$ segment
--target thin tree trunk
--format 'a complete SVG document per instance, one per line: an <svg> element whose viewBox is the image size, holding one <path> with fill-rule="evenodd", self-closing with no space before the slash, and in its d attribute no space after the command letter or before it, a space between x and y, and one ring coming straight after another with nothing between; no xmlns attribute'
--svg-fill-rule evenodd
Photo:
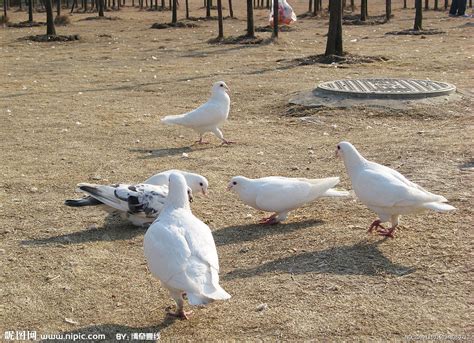
<svg viewBox="0 0 474 343"><path fill-rule="evenodd" d="M55 30L53 14L52 1L50 0L44 0L45 7L46 11L47 21L47 35L50 35L55 36L56 34L56 30Z"/></svg>
<svg viewBox="0 0 474 343"><path fill-rule="evenodd" d="M211 1L209 0L207 0L206 7L206 17L209 18L210 18L211 14Z"/></svg>
<svg viewBox="0 0 474 343"><path fill-rule="evenodd" d="M104 2L106 1L102 0L98 0L98 13L99 17L104 17Z"/></svg>
<svg viewBox="0 0 474 343"><path fill-rule="evenodd" d="M429 0L425 0L425 10L429 10Z"/></svg>
<svg viewBox="0 0 474 343"><path fill-rule="evenodd" d="M438 0L434 0L434 3L433 10L437 10L435 11L439 10L439 2Z"/></svg>
<svg viewBox="0 0 474 343"><path fill-rule="evenodd" d="M312 11L313 0L309 0L308 5L308 12L311 13Z"/></svg>
<svg viewBox="0 0 474 343"><path fill-rule="evenodd" d="M355 1L353 0L351 0L351 11L354 12L355 8Z"/></svg>
<svg viewBox="0 0 474 343"><path fill-rule="evenodd" d="M234 18L233 8L232 4L232 0L230 0L228 1L229 7L229 16L232 18Z"/></svg>
<svg viewBox="0 0 474 343"><path fill-rule="evenodd" d="M415 31L419 31L422 30L422 0L415 0L415 6L416 12L414 25L414 29Z"/></svg>
<svg viewBox="0 0 474 343"><path fill-rule="evenodd" d="M4 16L4 21L7 22L6 19L7 21L7 1L5 0L3 0L3 4Z"/></svg>
<svg viewBox="0 0 474 343"><path fill-rule="evenodd" d="M61 0L57 0L56 2L57 10L57 16L60 16L61 14Z"/></svg>
<svg viewBox="0 0 474 343"><path fill-rule="evenodd" d="M177 0L173 0L172 11L172 23L175 24L177 23Z"/></svg>
<svg viewBox="0 0 474 343"><path fill-rule="evenodd" d="M407 0L404 0L403 9L407 9Z"/></svg>
<svg viewBox="0 0 474 343"><path fill-rule="evenodd" d="M447 10L449 6L449 0L445 0L444 5L444 9Z"/></svg>
<svg viewBox="0 0 474 343"><path fill-rule="evenodd" d="M33 22L33 0L29 0L28 3L28 10L29 18L29 22Z"/></svg>
<svg viewBox="0 0 474 343"><path fill-rule="evenodd" d="M331 0L330 2L329 9L330 13L329 26L327 38L327 42L325 56L334 55L343 56L342 26L342 0Z"/></svg>
<svg viewBox="0 0 474 343"><path fill-rule="evenodd" d="M279 23L278 24L279 16L279 1L277 0L273 0L273 26L272 39L274 40L278 39Z"/></svg>
<svg viewBox="0 0 474 343"><path fill-rule="evenodd" d="M361 11L360 20L362 21L366 21L368 15L367 6L367 0L361 0Z"/></svg>
<svg viewBox="0 0 474 343"><path fill-rule="evenodd" d="M223 23L222 4L222 0L217 0L218 21L218 39L222 39L224 38L223 27Z"/></svg>
<svg viewBox="0 0 474 343"><path fill-rule="evenodd" d="M189 19L189 1L187 0L185 0L186 14L186 19ZM159 0L155 0L157 1Z"/></svg>
<svg viewBox="0 0 474 343"><path fill-rule="evenodd" d="M249 37L254 38L255 36L254 24L253 11L253 7L252 0L247 0L247 32L246 36Z"/></svg>
<svg viewBox="0 0 474 343"><path fill-rule="evenodd" d="M386 20L389 21L391 16L391 0L386 0Z"/></svg>

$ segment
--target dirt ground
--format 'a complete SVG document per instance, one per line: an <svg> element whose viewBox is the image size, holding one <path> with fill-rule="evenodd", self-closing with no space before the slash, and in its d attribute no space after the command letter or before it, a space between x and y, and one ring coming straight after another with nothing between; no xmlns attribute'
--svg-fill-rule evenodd
<svg viewBox="0 0 474 343"><path fill-rule="evenodd" d="M64 43L32 43L18 38L44 32L46 28L0 29L1 44L0 143L0 229L1 289L0 334L7 330L30 330L42 334L65 333L102 333L112 342L116 333L160 332L162 340L323 340L340 341L351 340L472 339L473 139L473 19L448 18L446 12L425 11L424 27L442 29L446 34L427 36L386 36L385 32L412 28L414 9L402 10L399 1L393 4L394 17L389 24L369 26L344 26L345 49L353 54L388 57L390 61L367 64L294 66L285 61L325 52L327 18L305 18L294 24L294 30L282 33L278 44L256 45L209 45L207 40L216 36L217 21L198 22L199 27L158 30L149 29L154 22L168 22L172 15L129 8L107 13L121 20L80 20L93 14L72 14L70 27L57 27L58 34L80 34L81 41ZM191 321L175 321L165 315L165 307L175 304L146 269L142 246L144 231L97 210L64 207L64 199L79 197L75 190L76 183L140 182L156 172L172 168L191 170L205 175L210 180L210 197L198 197L192 206L194 213L212 228L219 254L222 286L233 296L231 300L196 309ZM349 140L368 158L392 167L431 191L445 196L459 210L448 214L426 213L404 217L394 240L365 233L375 214L354 199L323 199L291 213L287 223L269 227L255 225L264 214L243 205L234 194L224 191L228 180L235 175L254 177L272 175L307 177L341 176L340 188L352 188L342 162L334 158L335 145L342 140ZM296 110L286 104L293 93L314 88L320 81L373 76L425 78L454 83L464 95L464 100L439 106L421 106L405 111L383 111L363 107L347 110ZM206 146L190 146L197 137L189 130L160 124L161 116L188 111L207 99L212 82L224 79L231 89L231 114L223 129L225 137L238 143L222 147L214 136ZM225 20L225 35L244 34L245 3L239 1L235 9L238 20ZM384 1L370 3L369 14L384 14ZM204 16L200 1L191 1L192 16ZM256 25L266 25L267 10L256 10ZM12 22L27 20L24 12L11 12ZM293 1L298 15L306 10L306 1ZM35 20L44 20L44 14L35 14ZM300 116L311 116L315 121L302 120Z"/></svg>

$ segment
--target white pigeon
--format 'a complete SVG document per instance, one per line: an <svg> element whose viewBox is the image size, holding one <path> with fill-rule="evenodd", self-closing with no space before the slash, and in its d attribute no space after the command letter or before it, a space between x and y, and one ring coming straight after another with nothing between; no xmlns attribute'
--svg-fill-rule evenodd
<svg viewBox="0 0 474 343"><path fill-rule="evenodd" d="M375 228L379 228L379 234L385 236L393 237L393 233L399 222L399 215L414 213L429 209L439 212L444 212L455 210L453 206L446 204L447 200L445 197L428 192L420 186L410 181L397 171L377 163L366 160L356 149L350 142L340 142L337 146L336 155L343 159L348 174L351 180L353 188L359 200L380 217L373 222L369 228L368 232L370 232ZM390 221L392 225L389 229L384 228L381 223Z"/></svg>
<svg viewBox="0 0 474 343"><path fill-rule="evenodd" d="M273 176L256 179L251 179L241 176L237 176L232 178L228 185L228 190L234 190L245 204L259 210L276 213L267 218L263 218L260 222L262 224L276 224L286 220L289 212L321 197L344 197L350 194L344 191L338 191L331 188L339 183L339 177L334 177L319 179L291 178Z"/></svg>
<svg viewBox="0 0 474 343"><path fill-rule="evenodd" d="M217 251L211 231L207 225L193 215L190 208L186 188L186 182L182 175L174 173L170 175L169 192L165 205L157 219L149 228L144 237L144 252L150 272L161 281L162 286L168 289L177 306L177 312L167 312L182 319L188 319L189 312L185 312L183 307L184 303L183 294L187 296L188 302L192 305L204 305L216 300L226 300L231 297L219 284L219 267Z"/></svg>
<svg viewBox="0 0 474 343"><path fill-rule="evenodd" d="M89 195L81 199L73 199L65 201L65 205L73 207L96 206L109 213L119 213L123 219L130 221L134 226L146 226L150 224L155 220L162 208L166 197L168 193L168 181L171 173L181 173L185 178L192 192L202 192L205 196L207 193L208 181L205 177L198 174L177 170L169 170L154 175L145 181L144 183L131 185L127 184L101 185L82 183L78 184L78 190Z"/></svg>
<svg viewBox="0 0 474 343"><path fill-rule="evenodd" d="M226 91L230 91L228 87L222 80L214 83L212 87L211 96L207 102L190 112L179 115L170 115L161 119L162 123L180 125L192 129L199 134L199 139L197 143L201 144L208 143L203 141L203 135L207 132L211 132L221 140L223 144L228 144L233 143L224 138L220 128L224 123L227 120L230 108L230 99Z"/></svg>

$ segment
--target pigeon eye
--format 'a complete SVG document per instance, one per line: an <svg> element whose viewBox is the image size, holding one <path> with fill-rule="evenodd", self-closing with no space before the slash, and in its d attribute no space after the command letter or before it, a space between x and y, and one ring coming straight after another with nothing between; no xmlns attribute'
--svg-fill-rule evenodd
<svg viewBox="0 0 474 343"><path fill-rule="evenodd" d="M338 144L337 149L340 150L340 146Z"/></svg>
<svg viewBox="0 0 474 343"><path fill-rule="evenodd" d="M220 84L220 87L223 87L223 84Z"/></svg>
<svg viewBox="0 0 474 343"><path fill-rule="evenodd" d="M234 181L234 182L231 183L234 185L236 185L238 183Z"/></svg>
<svg viewBox="0 0 474 343"><path fill-rule="evenodd" d="M203 186L203 183L201 182L198 184L201 186Z"/></svg>

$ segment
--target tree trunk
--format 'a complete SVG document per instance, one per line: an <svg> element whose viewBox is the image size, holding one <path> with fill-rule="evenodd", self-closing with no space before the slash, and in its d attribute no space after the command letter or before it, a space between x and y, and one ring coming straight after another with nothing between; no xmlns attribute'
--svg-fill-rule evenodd
<svg viewBox="0 0 474 343"><path fill-rule="evenodd" d="M360 20L365 22L368 16L367 4L367 0L361 0L361 11Z"/></svg>
<svg viewBox="0 0 474 343"><path fill-rule="evenodd" d="M29 18L29 22L33 22L33 0L29 0L28 3L28 10Z"/></svg>
<svg viewBox="0 0 474 343"><path fill-rule="evenodd" d="M317 15L319 12L320 14L321 8L319 0L314 0L313 13L315 15Z"/></svg>
<svg viewBox="0 0 474 343"><path fill-rule="evenodd" d="M439 2L438 0L434 0L434 3L433 10L439 10Z"/></svg>
<svg viewBox="0 0 474 343"><path fill-rule="evenodd" d="M416 12L414 25L414 29L415 31L419 31L422 30L422 0L415 0L415 6Z"/></svg>
<svg viewBox="0 0 474 343"><path fill-rule="evenodd" d="M186 19L189 19L189 0L185 0L186 15ZM155 0L157 1L159 0Z"/></svg>
<svg viewBox="0 0 474 343"><path fill-rule="evenodd" d="M407 0L404 0L403 9L407 9Z"/></svg>
<svg viewBox="0 0 474 343"><path fill-rule="evenodd" d="M207 0L206 7L206 17L209 18L211 17L211 4L210 0Z"/></svg>
<svg viewBox="0 0 474 343"><path fill-rule="evenodd" d="M98 13L99 17L104 17L104 2L106 1L102 0L98 0Z"/></svg>
<svg viewBox="0 0 474 343"><path fill-rule="evenodd" d="M279 14L279 1L277 0L273 0L273 26L272 39L275 40L278 38L279 24L278 26Z"/></svg>
<svg viewBox="0 0 474 343"><path fill-rule="evenodd" d="M61 0L57 0L56 2L57 10L57 16L60 16L61 14Z"/></svg>
<svg viewBox="0 0 474 343"><path fill-rule="evenodd" d="M7 1L5 0L3 0L3 4L4 16L4 21L7 22L6 19L7 21Z"/></svg>
<svg viewBox="0 0 474 343"><path fill-rule="evenodd" d="M218 21L218 39L222 39L224 38L223 27L223 23L222 4L222 0L217 0Z"/></svg>
<svg viewBox="0 0 474 343"><path fill-rule="evenodd" d="M309 0L308 5L308 12L311 13L312 11L313 4L313 0Z"/></svg>
<svg viewBox="0 0 474 343"><path fill-rule="evenodd" d="M447 10L449 6L449 0L445 0L444 5L444 9Z"/></svg>
<svg viewBox="0 0 474 343"><path fill-rule="evenodd" d="M247 32L246 36L249 37L254 38L255 36L254 24L253 7L252 0L247 0Z"/></svg>
<svg viewBox="0 0 474 343"><path fill-rule="evenodd" d="M177 23L177 0L173 0L172 9L172 23L175 24Z"/></svg>
<svg viewBox="0 0 474 343"><path fill-rule="evenodd" d="M331 0L329 8L330 12L329 26L327 38L327 43L326 47L325 56L334 55L343 56L342 26L342 0Z"/></svg>
<svg viewBox="0 0 474 343"><path fill-rule="evenodd" d="M425 10L429 10L429 0L425 0Z"/></svg>
<svg viewBox="0 0 474 343"><path fill-rule="evenodd" d="M355 8L355 1L353 0L351 0L351 11L354 12Z"/></svg>
<svg viewBox="0 0 474 343"><path fill-rule="evenodd" d="M229 8L229 16L232 18L234 18L233 10L232 1L233 0L229 0L228 2Z"/></svg>
<svg viewBox="0 0 474 343"><path fill-rule="evenodd" d="M52 36L56 35L56 32L54 24L53 11L52 4L52 0L44 0L45 7L46 11L47 21L47 35L52 35Z"/></svg>
<svg viewBox="0 0 474 343"><path fill-rule="evenodd" d="M391 0L386 0L386 20L389 21L391 16Z"/></svg>

